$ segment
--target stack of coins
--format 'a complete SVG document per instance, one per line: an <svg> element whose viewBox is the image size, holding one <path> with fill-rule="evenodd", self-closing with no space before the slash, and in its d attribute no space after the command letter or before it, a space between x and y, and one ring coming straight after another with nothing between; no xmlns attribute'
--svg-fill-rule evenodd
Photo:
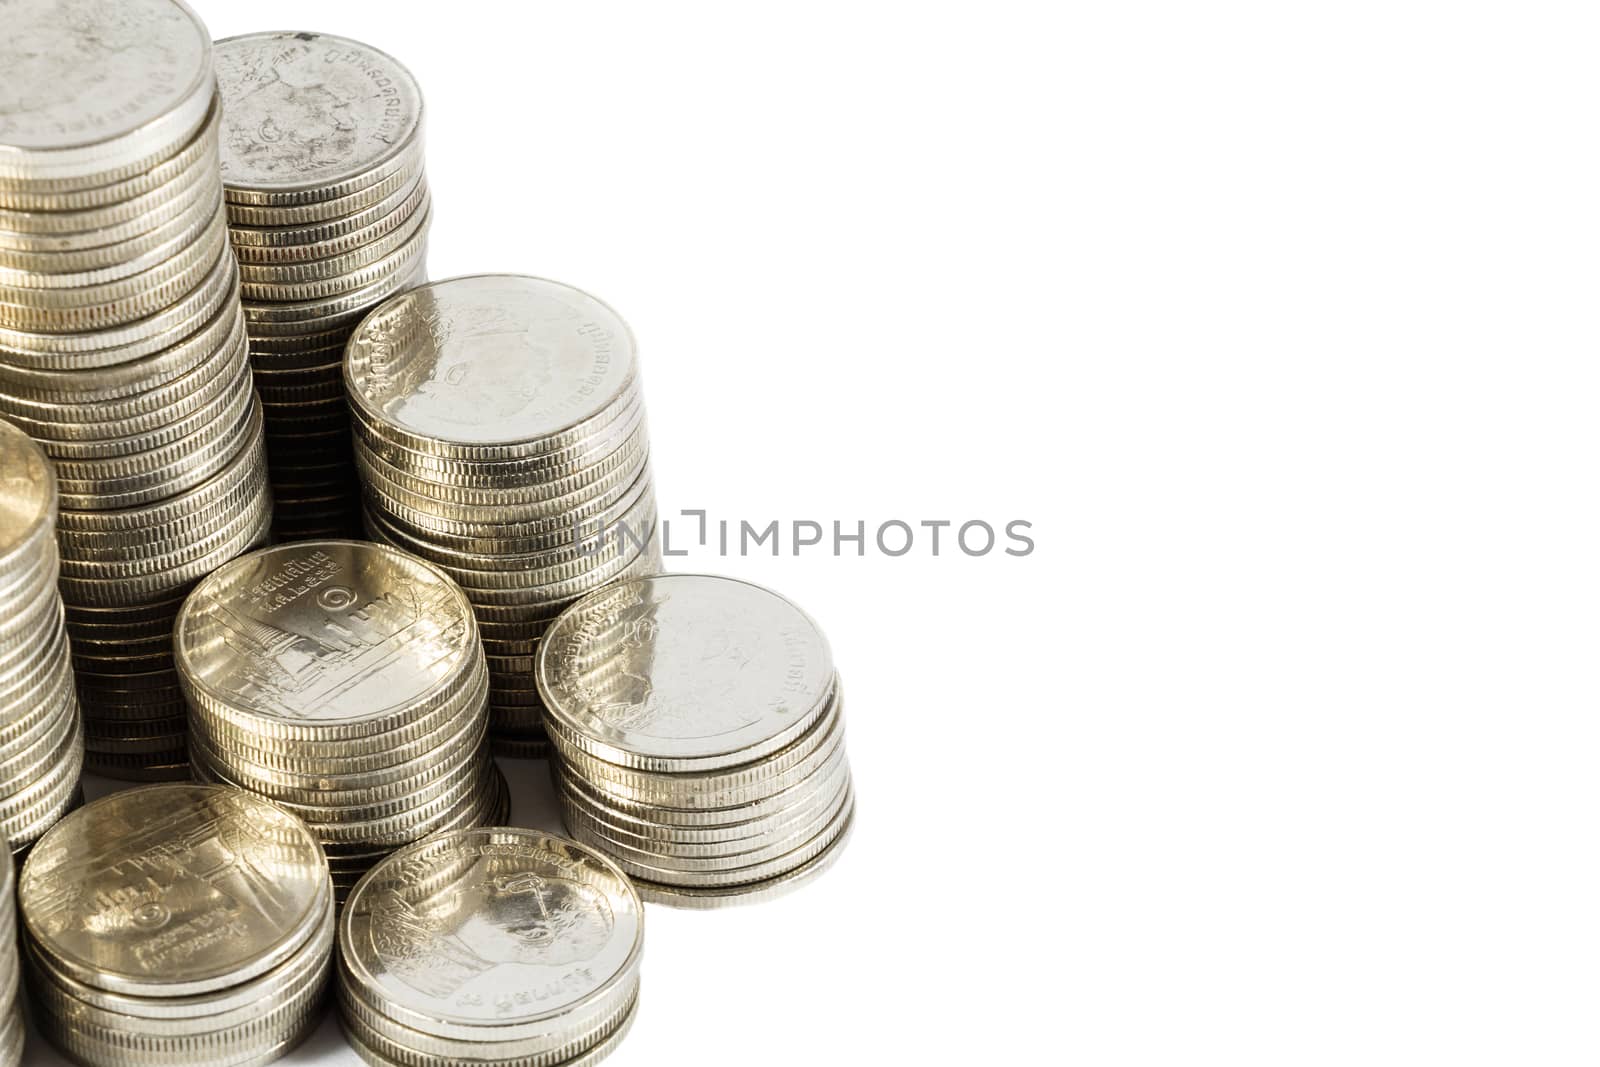
<svg viewBox="0 0 1600 1067"><path fill-rule="evenodd" d="M0 873L0 1067L17 1067L20 1063L25 1040L25 1028L20 996L21 980L16 921L15 900L16 879L13 859L5 857L0 862L4 869Z"/></svg>
<svg viewBox="0 0 1600 1067"><path fill-rule="evenodd" d="M0 832L13 852L22 850L42 835L72 804L84 757L83 738L60 596L57 590L59 564L54 525L57 507L56 481L49 462L34 442L16 428L0 420ZM6 1047L7 1038L0 1035L0 1050Z"/></svg>
<svg viewBox="0 0 1600 1067"><path fill-rule="evenodd" d="M40 841L24 865L19 882L24 957L37 1027L76 1062L91 1067L142 1067L167 1063L233 1067L270 1062L300 1041L319 1020L332 959L334 904L322 850L302 822L266 801L227 787L169 783L112 794L71 813Z"/></svg>
<svg viewBox="0 0 1600 1067"><path fill-rule="evenodd" d="M620 1043L632 1021L639 988L643 938L643 904L625 876L610 861L575 842L531 830L496 827L439 835L397 853L378 866L357 886L340 915L338 997L347 1034L360 1056L375 1067L414 1067L438 1063L553 1067L597 1064Z"/></svg>
<svg viewBox="0 0 1600 1067"><path fill-rule="evenodd" d="M645 900L690 907L713 907L765 898L796 887L823 871L839 855L853 819L854 799L844 745L839 686L826 640L807 614L772 591L731 579L698 575L664 575L624 583L593 594L566 611L546 633L535 669L558 759L551 761L566 825L574 837L608 854L632 877Z"/></svg>
<svg viewBox="0 0 1600 1067"><path fill-rule="evenodd" d="M351 329L376 303L423 279L430 215L428 187L423 174L422 97L409 72L391 57L367 45L340 37L308 33L258 33L217 42L217 74L224 108L221 161L231 238L240 266L255 382L264 406L278 541L360 536L361 522L341 370L345 342Z"/></svg>
<svg viewBox="0 0 1600 1067"><path fill-rule="evenodd" d="M191 755L196 778L239 786L272 799L305 820L328 853L336 890L342 895L382 855L433 832L503 820L509 797L487 745L487 673L470 605L455 584L435 567L388 547L353 541L295 542L260 551L226 565L197 586L179 614L174 648L190 712Z"/></svg>
<svg viewBox="0 0 1600 1067"><path fill-rule="evenodd" d="M16 90L0 109L0 412L40 443L55 463L60 493L61 584L85 717L89 768L126 777L185 777L181 704L170 657L170 628L181 595L193 581L266 536L270 521L261 411L251 383L236 264L229 250L217 151L219 119L209 34L177 0L131 0L117 4L13 0L4 6L0 77Z"/></svg>
<svg viewBox="0 0 1600 1067"><path fill-rule="evenodd" d="M531 668L543 628L570 602L614 579L657 572L660 562L642 397L631 334L613 310L593 297L560 283L520 276L486 275L435 282L391 300L369 315L350 339L345 370L369 530L374 537L435 562L461 584L477 613L491 675L491 727L497 753L542 758L547 750Z"/></svg>

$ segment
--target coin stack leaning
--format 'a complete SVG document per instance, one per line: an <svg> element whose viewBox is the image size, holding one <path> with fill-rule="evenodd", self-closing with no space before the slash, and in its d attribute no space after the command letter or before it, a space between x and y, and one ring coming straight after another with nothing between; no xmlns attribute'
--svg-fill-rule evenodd
<svg viewBox="0 0 1600 1067"><path fill-rule="evenodd" d="M614 311L588 294L556 282L520 276L484 275L434 282L388 301L364 320L349 342L345 373L355 427L355 446L371 536L437 563L461 585L476 610L491 675L491 733L501 755L541 757L547 753L531 662L545 627L567 604L610 581L661 569L643 403L631 333Z"/></svg>
<svg viewBox="0 0 1600 1067"><path fill-rule="evenodd" d="M170 655L170 628L183 591L203 574L267 536L270 518L261 410L252 387L235 260L229 250L217 151L219 117L209 36L200 21L177 0L130 0L117 4L64 4L59 0L12 0L4 5L0 82L16 88L0 119L0 412L37 441L55 463L60 496L61 587L84 715L89 769L124 777L185 777L182 706Z"/></svg>
<svg viewBox="0 0 1600 1067"><path fill-rule="evenodd" d="M392 855L359 883L340 915L337 993L346 1032L357 1053L373 1067L413 1067L441 1063L530 1067L592 1067L621 1043L633 1018L640 982L644 919L641 900L622 872L605 857L575 842L532 830L496 827L441 834Z"/></svg>
<svg viewBox="0 0 1600 1067"><path fill-rule="evenodd" d="M25 1040L25 1028L21 1003L21 979L15 903L16 878L14 860L8 856L0 860L4 868L0 873L0 1067L17 1067L20 1063Z"/></svg>
<svg viewBox="0 0 1600 1067"><path fill-rule="evenodd" d="M838 858L853 820L854 797L844 744L840 688L825 637L806 613L770 590L736 580L702 575L662 575L624 583L596 592L567 610L546 633L535 669L557 758L551 764L566 825L575 838L608 854L630 875L646 901L706 908L767 898L809 881Z"/></svg>
<svg viewBox="0 0 1600 1067"><path fill-rule="evenodd" d="M17 428L0 420L0 831L12 851L21 851L43 834L72 804L84 757L83 740L61 601L57 588L59 565L55 534L57 491L52 466L37 445Z"/></svg>
<svg viewBox="0 0 1600 1067"><path fill-rule="evenodd" d="M431 210L423 163L422 100L417 85L403 65L368 45L336 36L307 33L260 33L217 41L217 71L223 110L221 161L231 240L239 261L255 382L263 404L275 510L274 530L277 541L360 536L359 490L349 444L350 428L341 370L345 342L353 326L380 301L423 279Z"/></svg>
<svg viewBox="0 0 1600 1067"><path fill-rule="evenodd" d="M220 569L195 588L179 615L174 648L189 707L191 756L196 778L239 786L274 800L306 821L324 846L341 897L372 864L392 850L436 831L503 821L509 796L487 746L488 677L470 605L456 585L437 568L389 547L355 541L294 542L253 553Z"/></svg>
<svg viewBox="0 0 1600 1067"><path fill-rule="evenodd" d="M91 1067L149 1067L160 1064L230 1067L271 1062L300 1041L319 1021L330 972L335 928L333 899L322 851L304 823L263 799L226 787L174 783L114 793L73 812L41 840L24 864L19 883L23 954L37 1027L76 1062Z"/></svg>

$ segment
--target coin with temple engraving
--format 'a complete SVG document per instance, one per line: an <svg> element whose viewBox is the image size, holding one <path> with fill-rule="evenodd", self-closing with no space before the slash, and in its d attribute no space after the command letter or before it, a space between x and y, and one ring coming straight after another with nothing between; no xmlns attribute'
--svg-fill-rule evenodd
<svg viewBox="0 0 1600 1067"><path fill-rule="evenodd" d="M364 858L338 866L341 876L361 872L387 852L445 826L478 825L488 813L499 775L488 755L488 672L470 603L452 580L431 564L389 547L354 541L303 541L262 550L221 567L197 586L178 613L173 652L188 709L189 754L198 778L241 786L284 805L303 818L330 853Z"/></svg>
<svg viewBox="0 0 1600 1067"><path fill-rule="evenodd" d="M384 1046L394 1059L556 1064L579 1058L625 1024L637 997L644 928L643 906L631 883L610 860L582 844L534 830L499 827L443 833L396 853L374 868L356 887L340 917L340 1002L348 1030Z"/></svg>
<svg viewBox="0 0 1600 1067"><path fill-rule="evenodd" d="M470 605L455 584L432 565L392 549L362 542L324 541L278 546L238 559L214 572L193 591L179 616L174 649L192 701L246 710L253 716L288 724L331 724L383 720L440 698L461 678L475 651L476 633Z"/></svg>
<svg viewBox="0 0 1600 1067"><path fill-rule="evenodd" d="M330 898L327 865L319 845L304 823L271 803L235 788L171 783L113 793L68 815L40 840L26 860L19 882L20 911L29 940L65 972L101 989L140 995L179 996L213 991L263 974L292 956L312 935Z"/></svg>

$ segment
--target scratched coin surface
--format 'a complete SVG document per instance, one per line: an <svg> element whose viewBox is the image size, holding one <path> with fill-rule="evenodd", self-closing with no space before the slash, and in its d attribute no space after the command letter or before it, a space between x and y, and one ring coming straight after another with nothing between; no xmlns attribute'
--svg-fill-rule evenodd
<svg viewBox="0 0 1600 1067"><path fill-rule="evenodd" d="M101 143L129 134L194 97L210 74L211 43L205 29L185 6L172 0L0 0L0 157L21 150L47 150Z"/></svg>
<svg viewBox="0 0 1600 1067"><path fill-rule="evenodd" d="M369 417L427 439L468 444L533 442L601 412L634 380L634 341L625 323L609 306L576 288L543 279L512 275L479 275L431 283L384 303L360 324L348 346L344 377L352 399Z"/></svg>
<svg viewBox="0 0 1600 1067"><path fill-rule="evenodd" d="M139 994L180 995L206 992L249 979L283 962L305 943L331 901L327 865L320 846L302 822L264 799L229 787L167 783L110 794L68 815L43 837L28 856L19 881L19 903L27 936L54 961L106 990Z"/></svg>
<svg viewBox="0 0 1600 1067"><path fill-rule="evenodd" d="M377 168L404 150L417 130L422 118L422 96L410 73L389 55L361 42L326 34L286 32L254 34L220 40L216 46L217 74L224 107L221 153L223 178L230 186L269 189L332 185Z"/></svg>
<svg viewBox="0 0 1600 1067"><path fill-rule="evenodd" d="M354 890L340 918L340 949L348 977L385 1007L385 1013L416 1028L429 1022L497 1040L549 1030L542 1026L624 987L636 975L643 944L643 909L636 891L614 863L581 844L534 830L499 827L444 833L395 853L372 870Z"/></svg>
<svg viewBox="0 0 1600 1067"><path fill-rule="evenodd" d="M181 610L175 634L175 654L186 683L227 705L267 717L296 722L345 722L374 718L417 705L427 695L456 682L477 646L470 606L456 586L432 566L390 548L354 541L321 541L277 546L240 558L216 571L196 588Z"/></svg>
<svg viewBox="0 0 1600 1067"><path fill-rule="evenodd" d="M636 580L595 592L565 611L544 635L536 663L536 680L550 718L567 731L639 755L691 759L738 753L784 732L816 711L831 689L834 668L826 640L807 614L778 594L748 583L715 576L670 574Z"/></svg>

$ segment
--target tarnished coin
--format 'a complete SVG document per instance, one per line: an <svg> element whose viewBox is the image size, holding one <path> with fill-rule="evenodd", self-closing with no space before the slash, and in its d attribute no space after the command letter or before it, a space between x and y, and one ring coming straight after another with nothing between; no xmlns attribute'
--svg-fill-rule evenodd
<svg viewBox="0 0 1600 1067"><path fill-rule="evenodd" d="M589 1033L627 1005L634 993L643 946L643 912L636 892L614 863L583 845L536 831L503 827L443 833L398 852L375 867L354 889L340 918L340 978L347 1000L430 1038L495 1046L518 1041L531 1051L561 1047L572 1034ZM385 1026L391 1039L405 1031Z"/></svg>
<svg viewBox="0 0 1600 1067"><path fill-rule="evenodd" d="M364 186L406 151L421 130L423 104L421 93L408 71L393 58L363 43L331 35L308 33L260 33L223 39L216 44L216 68L225 115L221 154L222 172L232 198L247 202L331 199Z"/></svg>
<svg viewBox="0 0 1600 1067"><path fill-rule="evenodd" d="M200 125L209 107L212 81L211 43L205 27L177 0L127 0L65 4L58 0L8 0L4 7L6 33L0 40L0 71L18 96L0 111L0 177L47 189L103 184L151 166Z"/></svg>
<svg viewBox="0 0 1600 1067"><path fill-rule="evenodd" d="M314 934L329 899L327 868L320 846L303 823L269 802L239 790L205 785L162 785L114 793L77 810L52 829L31 851L18 882L21 917L29 939L66 974L107 991L145 996L179 996L210 992L260 976L293 956Z"/></svg>

